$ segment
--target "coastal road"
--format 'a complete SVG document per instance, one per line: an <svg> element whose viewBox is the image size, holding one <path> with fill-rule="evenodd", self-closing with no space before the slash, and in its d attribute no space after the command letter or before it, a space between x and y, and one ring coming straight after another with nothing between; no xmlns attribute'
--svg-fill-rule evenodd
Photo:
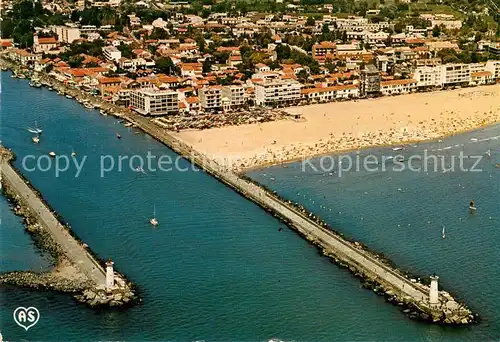
<svg viewBox="0 0 500 342"><path fill-rule="evenodd" d="M85 249L80 243L71 236L63 225L59 222L55 216L30 187L26 184L24 180L13 168L5 158L0 156L0 165L2 180L9 184L13 189L21 198L23 203L29 207L33 213L37 216L38 220L51 235L54 241L59 244L71 262L72 262L85 274L99 286L105 286L106 280L105 271L99 264Z"/></svg>

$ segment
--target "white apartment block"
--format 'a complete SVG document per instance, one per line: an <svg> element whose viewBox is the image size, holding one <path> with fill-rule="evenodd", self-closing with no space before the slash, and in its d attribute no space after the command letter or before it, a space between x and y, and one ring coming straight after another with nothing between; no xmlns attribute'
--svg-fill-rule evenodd
<svg viewBox="0 0 500 342"><path fill-rule="evenodd" d="M222 87L222 97L228 99L231 107L236 107L241 106L244 104L245 100L244 95L245 95L245 91L243 86L235 85L229 85L231 86L226 86Z"/></svg>
<svg viewBox="0 0 500 342"><path fill-rule="evenodd" d="M309 100L315 102L328 102L333 101L338 99L342 99L359 98L359 87L356 85L342 85L340 86L322 87L310 88L306 88L301 90L301 94L303 99Z"/></svg>
<svg viewBox="0 0 500 342"><path fill-rule="evenodd" d="M70 44L74 41L78 39L80 39L80 29L76 27L64 26L52 26L51 29L54 33L56 33L58 37L58 41Z"/></svg>
<svg viewBox="0 0 500 342"><path fill-rule="evenodd" d="M383 95L390 95L405 94L413 92L417 90L417 81L413 79L403 79L399 80L381 81L380 90Z"/></svg>
<svg viewBox="0 0 500 342"><path fill-rule="evenodd" d="M205 87L198 90L198 96L200 100L200 104L203 110L219 110L222 106L222 86L210 86L209 87Z"/></svg>
<svg viewBox="0 0 500 342"><path fill-rule="evenodd" d="M469 64L447 64L440 66L441 70L441 81L443 85L458 84L465 83L469 83L471 79L470 77L471 73Z"/></svg>
<svg viewBox="0 0 500 342"><path fill-rule="evenodd" d="M134 110L143 115L162 115L178 113L179 111L179 107L178 92L167 90L157 90L150 88L137 89L139 90L130 91L129 96L129 103L134 109Z"/></svg>
<svg viewBox="0 0 500 342"><path fill-rule="evenodd" d="M414 78L417 82L417 87L440 87L448 85L452 85L469 84L471 81L471 69L470 64L446 64L432 67L417 67L414 73Z"/></svg>
<svg viewBox="0 0 500 342"><path fill-rule="evenodd" d="M441 86L441 70L440 66L436 66L432 67L428 66L424 66L416 68L413 78L417 81L417 87L434 87Z"/></svg>
<svg viewBox="0 0 500 342"><path fill-rule="evenodd" d="M115 61L119 61L121 57L121 51L116 48L117 47L111 46L107 46L102 48L103 53L106 59Z"/></svg>
<svg viewBox="0 0 500 342"><path fill-rule="evenodd" d="M301 89L301 84L294 80L274 80L276 81L264 82L255 82L255 101L257 105L269 105L287 103L297 101L300 99L301 95L300 91Z"/></svg>

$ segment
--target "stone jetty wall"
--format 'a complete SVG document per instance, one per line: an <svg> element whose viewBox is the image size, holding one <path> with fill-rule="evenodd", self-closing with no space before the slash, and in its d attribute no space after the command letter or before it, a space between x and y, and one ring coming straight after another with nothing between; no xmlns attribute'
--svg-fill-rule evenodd
<svg viewBox="0 0 500 342"><path fill-rule="evenodd" d="M0 145L0 154L1 182L2 192L9 201L15 214L22 217L26 229L32 236L37 246L49 252L54 259L55 269L49 272L15 271L0 274L0 284L12 285L44 290L50 290L73 293L76 300L94 307L103 306L120 306L132 304L138 299L134 291L133 285L120 274L115 272L117 286L112 289L105 289L105 272L99 261L92 256L85 245L73 237L69 228L61 224L56 218L56 214L52 212L44 202L38 192L28 185L24 178L11 167L10 162L13 158L12 153Z"/></svg>

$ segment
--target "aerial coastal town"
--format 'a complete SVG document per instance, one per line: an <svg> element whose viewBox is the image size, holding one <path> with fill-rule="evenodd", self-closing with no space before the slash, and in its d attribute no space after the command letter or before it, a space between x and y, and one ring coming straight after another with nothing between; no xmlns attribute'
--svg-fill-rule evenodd
<svg viewBox="0 0 500 342"><path fill-rule="evenodd" d="M392 151L404 150L408 143L440 138L500 122L500 0L449 1L395 0L356 1L352 0L225 0L167 1L18 0L1 2L0 68L12 71L7 80L29 91L36 94L42 86L59 101L77 101L96 117L111 115L120 119L113 123L137 128L133 134L145 133L281 220L333 261L361 279L362 285L401 308L407 316L431 323L461 325L477 323L480 316L438 285L438 275L429 275L429 281L397 269L388 259L357 241L344 237L303 205L284 198L244 173L251 169L334 152L358 150L374 146L393 146ZM57 262L55 271L48 275L25 271L0 273L0 283L66 292L92 307L126 307L143 301L135 285L115 269L113 259L101 260L50 207L27 179L10 164L16 155L0 145L2 189L15 213L23 218L28 231L47 237L46 247ZM27 128L34 146L47 137L37 125ZM111 132L113 142L122 147L132 134L117 130ZM57 160L65 151L42 150L47 160ZM147 222L157 231L159 224L153 202L153 215ZM475 201L470 201L469 215L476 215ZM445 240L445 225L438 228ZM78 155L71 145L71 158ZM134 171L147 174L140 166ZM52 108L43 115L53 115Z"/></svg>
<svg viewBox="0 0 500 342"><path fill-rule="evenodd" d="M435 2L407 1L343 2L302 0L286 1L122 1L51 1L33 2L25 0L2 2L2 56L16 63L15 77L31 77L33 86L40 86L39 76L45 76L104 101L152 118L159 127L178 133L179 138L207 153L222 150L233 142L225 140L207 148L206 141L214 141L213 136L191 131L252 124L262 131L261 123L273 121L291 121L306 126L321 116L337 115L340 108L333 103L422 92L444 90L456 97L476 97L480 92L495 104L495 84L500 82L500 10L495 2ZM282 146L286 139L278 139L267 131L268 142L255 139L255 130L251 134L258 145L249 156L229 163L240 168L293 159L299 154L313 154L379 144L422 140L452 133L449 129L428 132L430 126L446 126L450 120L466 120L474 115L470 112L456 113L464 108L462 104L457 108L435 113L435 124L409 129L412 123L399 120L404 113L395 113L398 124L383 140L376 129L366 132L356 123L351 123L364 136L357 136L345 127L338 132L330 131L301 147ZM471 122L458 123L455 132L497 121L498 108L490 106ZM490 91L456 94L451 89L493 85ZM244 155L245 141L236 141L240 149L227 151L220 159L233 158L232 154ZM368 119L358 116L364 112L353 105L341 108L361 121ZM405 101L393 99L389 107L405 107ZM329 102L330 107L315 107L310 105ZM435 96L425 102L432 107ZM88 100L82 100L86 106L94 107Z"/></svg>

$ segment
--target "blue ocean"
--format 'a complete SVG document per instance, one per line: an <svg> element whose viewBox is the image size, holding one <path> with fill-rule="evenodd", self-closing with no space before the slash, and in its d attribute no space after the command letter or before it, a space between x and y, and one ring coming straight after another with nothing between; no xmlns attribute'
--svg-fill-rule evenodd
<svg viewBox="0 0 500 342"><path fill-rule="evenodd" d="M137 285L143 302L126 310L93 310L75 302L69 295L1 286L0 331L6 341L93 341L112 340L135 341L267 341L272 338L288 341L416 341L496 340L500 339L500 298L497 293L500 273L500 208L498 197L500 186L500 140L500 126L493 126L437 142L415 145L396 152L389 148L360 151L364 155L417 154L428 149L447 156L463 152L485 156L479 163L480 172L351 171L339 177L337 171L308 168L302 171L301 162L252 171L249 176L316 213L338 231L384 254L403 270L424 277L437 273L442 287L464 302L483 319L480 324L466 327L442 327L409 320L399 309L362 287L357 279L325 258L295 233L266 212L206 174L192 169L189 163L155 140L109 116L105 117L47 89L31 88L25 80L13 79L4 71L2 78L0 141L16 153L15 165L82 239L102 259L113 258L117 269ZM47 269L53 261L35 246L4 198L0 197L2 271L25 269ZM139 157L130 162L131 155L146 158L147 153L157 156L167 155L187 171L135 172ZM74 165L57 176L45 157L51 151L64 156L76 151L76 158L85 164L78 175ZM41 317L37 325L27 331L13 323L12 312L19 306L39 308ZM110 161L128 155L128 161L101 176L100 167L104 155ZM43 129L40 144L33 144L26 128L36 125ZM159 228L152 228L148 222L154 211L160 223ZM475 201L478 210L473 215L467 210L470 199ZM30 171L37 159L45 171ZM446 240L441 237L443 225L446 229ZM319 158L309 164L320 164Z"/></svg>

